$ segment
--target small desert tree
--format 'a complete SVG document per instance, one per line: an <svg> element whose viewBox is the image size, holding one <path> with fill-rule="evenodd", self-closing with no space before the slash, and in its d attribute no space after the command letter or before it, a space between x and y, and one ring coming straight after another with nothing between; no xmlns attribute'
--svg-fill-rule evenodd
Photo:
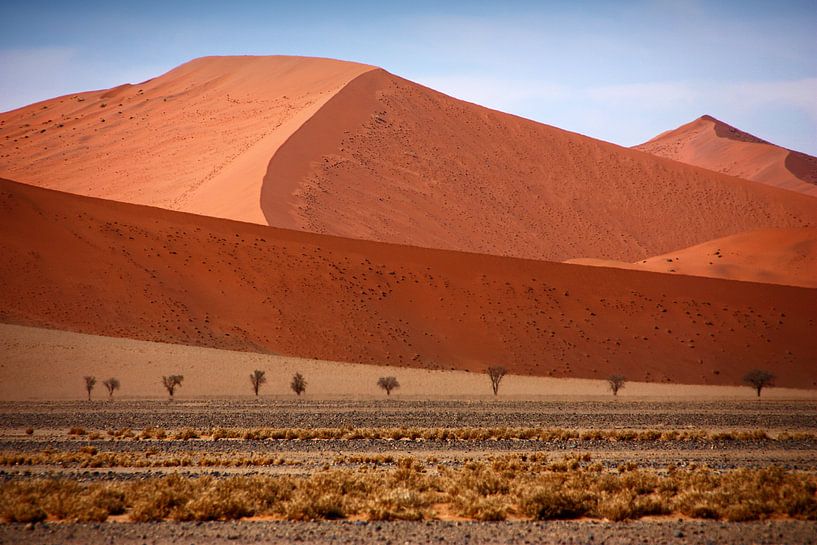
<svg viewBox="0 0 817 545"><path fill-rule="evenodd" d="M391 391L395 389L401 387L396 377L390 376L388 377L382 377L378 379L377 385L386 391L387 395L390 395Z"/></svg>
<svg viewBox="0 0 817 545"><path fill-rule="evenodd" d="M492 366L487 369L487 373L491 382L492 389L495 396L497 395L500 383L504 377L507 373L507 371L504 367L498 366Z"/></svg>
<svg viewBox="0 0 817 545"><path fill-rule="evenodd" d="M293 377L290 385L293 391L299 396L304 393L306 389L307 383L304 378L300 373L296 373Z"/></svg>
<svg viewBox="0 0 817 545"><path fill-rule="evenodd" d="M120 389L120 381L115 378L110 378L102 382L109 394L109 399L113 399L112 398L114 391Z"/></svg>
<svg viewBox="0 0 817 545"><path fill-rule="evenodd" d="M84 376L85 388L87 392L89 402L91 399L91 394L94 387L97 381L94 376Z"/></svg>
<svg viewBox="0 0 817 545"><path fill-rule="evenodd" d="M743 382L756 390L757 397L761 397L761 392L764 387L770 387L774 385L773 383L775 378L771 372L760 369L755 369L748 372L743 378Z"/></svg>
<svg viewBox="0 0 817 545"><path fill-rule="evenodd" d="M608 377L607 381L610 388L614 396L617 396L618 391L623 388L626 382L626 377L619 374L615 374Z"/></svg>
<svg viewBox="0 0 817 545"><path fill-rule="evenodd" d="M265 371L261 370L256 370L250 375L250 379L256 398L258 395L260 386L268 381L265 376Z"/></svg>
<svg viewBox="0 0 817 545"><path fill-rule="evenodd" d="M162 376L162 383L168 392L171 400L173 399L174 394L177 387L180 387L184 378L182 375L172 375L168 376Z"/></svg>

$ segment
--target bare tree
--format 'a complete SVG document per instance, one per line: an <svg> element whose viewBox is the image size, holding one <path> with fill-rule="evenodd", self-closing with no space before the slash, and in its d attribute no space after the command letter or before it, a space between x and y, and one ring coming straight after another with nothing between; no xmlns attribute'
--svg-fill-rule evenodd
<svg viewBox="0 0 817 545"><path fill-rule="evenodd" d="M764 387L769 387L773 386L775 377L771 372L760 369L755 369L748 372L743 378L743 382L756 390L757 397L761 397L761 392Z"/></svg>
<svg viewBox="0 0 817 545"><path fill-rule="evenodd" d="M172 375L168 376L162 376L162 384L167 390L170 396L170 400L172 401L176 388L181 386L182 382L184 378L182 375Z"/></svg>
<svg viewBox="0 0 817 545"><path fill-rule="evenodd" d="M120 389L120 381L115 378L110 378L102 382L109 394L109 399L113 399L112 398L114 391Z"/></svg>
<svg viewBox="0 0 817 545"><path fill-rule="evenodd" d="M265 375L265 371L261 370L255 370L250 376L250 378L255 395L258 396L259 389L261 385L267 382Z"/></svg>
<svg viewBox="0 0 817 545"><path fill-rule="evenodd" d="M87 391L89 402L91 399L91 394L94 387L96 383L96 378L93 376L84 376L85 388Z"/></svg>
<svg viewBox="0 0 817 545"><path fill-rule="evenodd" d="M623 388L627 380L625 376L618 374L614 374L609 376L607 380L610 388L614 396L617 396L618 391Z"/></svg>
<svg viewBox="0 0 817 545"><path fill-rule="evenodd" d="M307 383L304 378L300 373L296 373L292 378L291 387L294 392L299 396L304 393L306 389Z"/></svg>
<svg viewBox="0 0 817 545"><path fill-rule="evenodd" d="M493 392L495 396L497 396L500 383L504 377L507 373L506 367L498 366L492 366L487 369L487 373L490 379Z"/></svg>
<svg viewBox="0 0 817 545"><path fill-rule="evenodd" d="M392 390L400 387L398 380L392 376L387 377L382 377L378 379L377 385L386 391L389 396Z"/></svg>

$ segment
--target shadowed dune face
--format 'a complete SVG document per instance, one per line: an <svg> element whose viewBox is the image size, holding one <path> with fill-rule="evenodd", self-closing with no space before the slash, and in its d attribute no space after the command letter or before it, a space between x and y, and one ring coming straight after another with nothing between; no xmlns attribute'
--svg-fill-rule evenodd
<svg viewBox="0 0 817 545"><path fill-rule="evenodd" d="M354 362L480 371L490 364L504 364L512 373L600 379L618 371L637 381L736 385L745 371L754 367L772 368L781 386L816 387L813 365L817 354L815 290L542 262L382 244L277 229L59 193L5 181L0 186L0 318L3 322L146 340Z"/></svg>
<svg viewBox="0 0 817 545"><path fill-rule="evenodd" d="M588 259L575 259L566 261L569 263L698 276L756 282L817 288L817 228L781 229L753 231L719 239L633 263L626 263L608 260Z"/></svg>
<svg viewBox="0 0 817 545"><path fill-rule="evenodd" d="M269 165L262 192L262 207L269 224L320 233L430 247L551 260L588 256L632 261L742 231L767 227L799 227L816 224L817 210L813 200L630 150L457 100L376 69L353 80L308 121L276 153Z"/></svg>
<svg viewBox="0 0 817 545"><path fill-rule="evenodd" d="M259 202L262 180L268 163L278 146L350 79L372 68L364 65L324 59L292 57L209 57L193 60L157 78L137 84L55 98L0 115L0 174L28 183L74 193L265 224Z"/></svg>
<svg viewBox="0 0 817 545"><path fill-rule="evenodd" d="M817 196L817 158L780 147L735 128L710 116L703 116L697 120L662 134L635 148L652 154L746 179L812 196Z"/></svg>

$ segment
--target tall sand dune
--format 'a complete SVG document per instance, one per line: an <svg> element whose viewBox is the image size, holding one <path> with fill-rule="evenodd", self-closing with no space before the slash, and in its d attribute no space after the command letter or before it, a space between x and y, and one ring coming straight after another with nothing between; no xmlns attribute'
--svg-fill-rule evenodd
<svg viewBox="0 0 817 545"><path fill-rule="evenodd" d="M201 57L158 77L139 84L54 98L0 115L0 174L28 183L79 194L264 224L259 198L261 185L270 158L282 143L348 81L373 67L326 59L295 57L245 57Z"/></svg>
<svg viewBox="0 0 817 545"><path fill-rule="evenodd" d="M372 67L337 61L291 57L212 57L195 60L148 82L46 101L0 115L0 175L23 182L93 196L318 233L437 248L558 261L579 257L635 261L748 230L817 226L817 206L814 199L635 151L460 101Z"/></svg>
<svg viewBox="0 0 817 545"><path fill-rule="evenodd" d="M813 199L663 159L460 101L379 70L372 70L352 80L280 147L271 161L262 192L262 207L270 225L337 235L405 244L549 260L591 257L633 261L732 234L759 228L814 226L817 204Z"/></svg>
<svg viewBox="0 0 817 545"><path fill-rule="evenodd" d="M619 371L635 381L734 385L750 367L773 369L781 386L817 388L817 290L811 289L583 266L421 248L312 234L79 196L5 181L0 184L0 322L125 338L339 361L394 365L429 369L482 371L490 364L504 364L513 374L600 379Z"/></svg>
<svg viewBox="0 0 817 545"><path fill-rule="evenodd" d="M777 187L817 197L817 157L780 147L729 125L709 115L705 115L676 129L665 132L634 148L659 156Z"/></svg>
<svg viewBox="0 0 817 545"><path fill-rule="evenodd" d="M633 263L594 259L574 259L565 261L569 263L622 268L667 273L817 288L817 227L796 229L777 229L753 231L719 239Z"/></svg>

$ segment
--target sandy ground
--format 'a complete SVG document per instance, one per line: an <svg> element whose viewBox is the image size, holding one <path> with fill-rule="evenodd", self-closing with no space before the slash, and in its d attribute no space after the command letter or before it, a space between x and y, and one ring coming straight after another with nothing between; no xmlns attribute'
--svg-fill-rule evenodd
<svg viewBox="0 0 817 545"><path fill-rule="evenodd" d="M0 174L26 182L75 193L258 223L266 223L260 207L261 184L270 158L282 143L350 80L373 67L314 57L207 57L194 60L153 79L141 83L51 99L0 115Z"/></svg>
<svg viewBox="0 0 817 545"><path fill-rule="evenodd" d="M781 188L817 197L817 158L777 146L731 126L710 116L706 115L676 129L665 132L634 148L659 156Z"/></svg>
<svg viewBox="0 0 817 545"><path fill-rule="evenodd" d="M375 382L382 376L397 376L402 386L392 394L395 399L430 398L461 398L492 399L488 378L481 373L454 371L434 371L332 362L97 336L45 329L0 324L0 401L39 399L83 399L85 395L83 376L94 375L100 380L93 394L94 399L105 399L107 395L100 381L110 377L117 377L123 385L115 396L126 398L142 397L162 399L167 395L159 381L163 375L182 374L186 379L177 394L178 398L252 396L249 376L255 368L265 370L270 381L261 388L261 395L294 397L288 383L295 372L303 373L308 383L307 399L345 397L385 397ZM606 382L601 380L563 379L508 375L501 384L500 398L572 398L607 399L611 397ZM618 394L621 399L754 399L754 392L746 387L681 385L631 382ZM817 390L802 390L786 388L770 388L763 392L763 399L817 399Z"/></svg>
<svg viewBox="0 0 817 545"><path fill-rule="evenodd" d="M656 272L798 286L817 288L817 227L796 229L780 229L752 231L719 239L633 263L593 259L570 259L567 263L623 268Z"/></svg>

